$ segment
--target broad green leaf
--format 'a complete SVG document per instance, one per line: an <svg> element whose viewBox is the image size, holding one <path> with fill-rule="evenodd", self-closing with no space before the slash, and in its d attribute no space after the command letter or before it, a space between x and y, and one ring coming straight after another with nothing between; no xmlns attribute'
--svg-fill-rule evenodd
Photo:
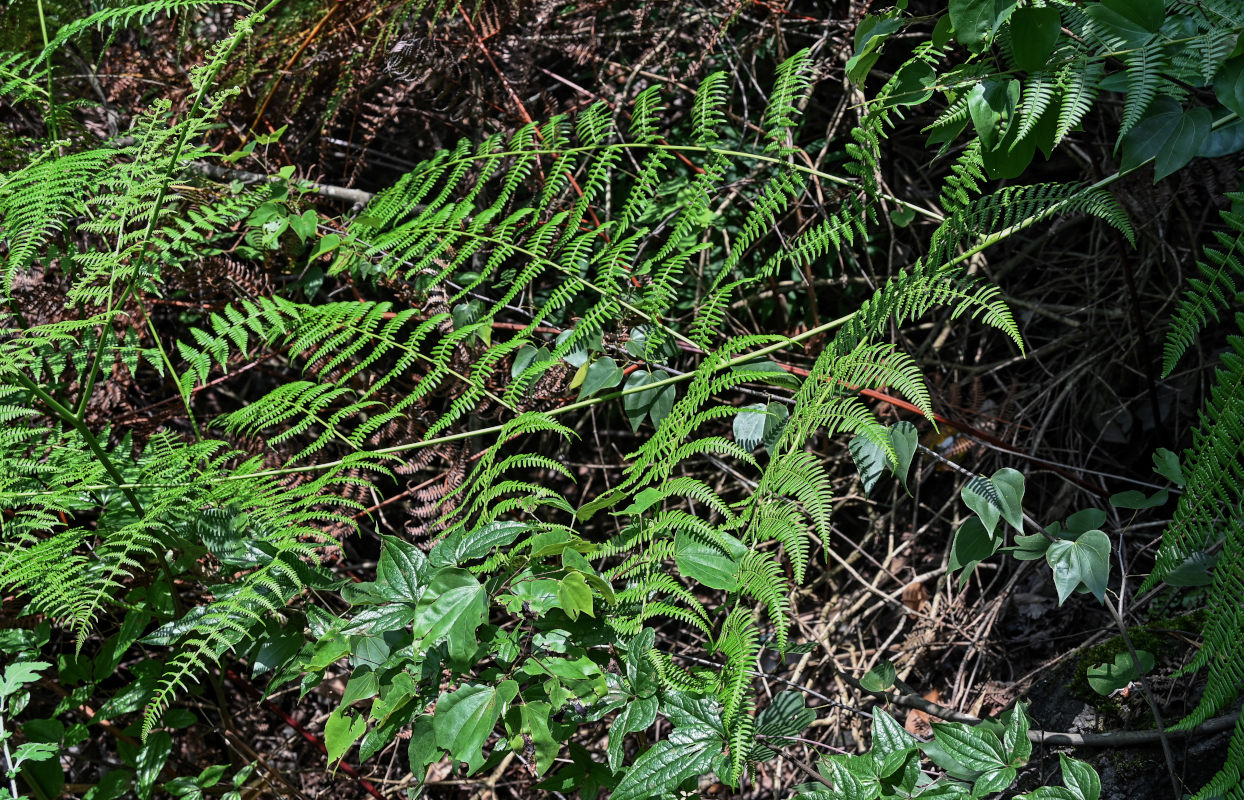
<svg viewBox="0 0 1244 800"><path fill-rule="evenodd" d="M1178 487L1184 487L1184 479L1180 462L1178 455L1165 448L1158 448L1153 455L1154 468L1155 472L1173 483Z"/></svg>
<svg viewBox="0 0 1244 800"><path fill-rule="evenodd" d="M459 568L447 568L439 571L432 580L428 590L421 599L415 620L416 639L421 639L424 647L429 646L443 637L448 641L450 657L457 663L465 663L478 645L475 634L478 627L486 621L487 602L484 588L470 572Z"/></svg>
<svg viewBox="0 0 1244 800"><path fill-rule="evenodd" d="M627 678L630 684L631 691L641 698L653 695L658 687L658 678L656 670L649 659L648 653L655 645L655 632L650 628L643 628L630 642L627 647L626 666Z"/></svg>
<svg viewBox="0 0 1244 800"><path fill-rule="evenodd" d="M710 770L714 756L719 753L723 744L721 739L713 735L690 735L676 728L669 739L659 741L638 757L633 765L625 774L611 795L611 800L648 800L653 797L662 797L671 792L686 779L702 775Z"/></svg>
<svg viewBox="0 0 1244 800"><path fill-rule="evenodd" d="M40 677L39 673L51 667L49 662L38 661L13 662L5 667L3 678L0 678L0 698L6 697L13 694L27 684L38 681Z"/></svg>
<svg viewBox="0 0 1244 800"><path fill-rule="evenodd" d="M897 674L895 666L888 660L880 663L866 673L860 680L861 686L871 692L882 692L893 686Z"/></svg>
<svg viewBox="0 0 1244 800"><path fill-rule="evenodd" d="M1003 738L1003 745L1004 755L1010 765L1014 767L1022 767L1027 763L1032 751L1032 744L1028 736L1030 724L1026 711L1026 704L1021 701L1004 718L1006 722Z"/></svg>
<svg viewBox="0 0 1244 800"><path fill-rule="evenodd" d="M430 714L421 714L415 718L412 725L408 748L408 760L410 768L416 779L416 784L422 783L423 777L429 765L439 760L443 751L436 744L436 739L434 727L434 716Z"/></svg>
<svg viewBox="0 0 1244 800"><path fill-rule="evenodd" d="M1004 791L1013 783L1017 775L1016 769L1009 767L1003 767L988 771L975 780L972 789L972 796L977 797L984 797Z"/></svg>
<svg viewBox="0 0 1244 800"><path fill-rule="evenodd" d="M1017 532L1023 533L1023 520L1022 503L1025 490L1025 479L1022 473L1010 468L1002 468L992 475L991 482L995 488L1002 518L1008 522Z"/></svg>
<svg viewBox="0 0 1244 800"><path fill-rule="evenodd" d="M919 436L916 428L911 422L903 421L888 427L889 439L897 461L893 466L895 475L906 489L908 485L907 478L914 455L918 447Z"/></svg>
<svg viewBox="0 0 1244 800"><path fill-rule="evenodd" d="M172 750L172 739L169 733L162 730L149 735L138 754L135 764L136 786L136 794L142 800L149 798Z"/></svg>
<svg viewBox="0 0 1244 800"><path fill-rule="evenodd" d="M759 446L763 438L765 424L768 416L765 403L756 403L741 408L736 415L732 427L735 440L740 446L749 451Z"/></svg>
<svg viewBox="0 0 1244 800"><path fill-rule="evenodd" d="M1057 7L1028 7L1016 9L1010 17L1011 45L1016 64L1022 70L1033 72L1044 69L1060 34L1061 22L1060 15Z"/></svg>
<svg viewBox="0 0 1244 800"><path fill-rule="evenodd" d="M558 595L559 603L571 620L577 620L581 613L594 617L592 592L587 585L582 573L575 571L565 576L559 583Z"/></svg>
<svg viewBox="0 0 1244 800"><path fill-rule="evenodd" d="M1213 87L1218 101L1225 107L1240 117L1244 119L1244 55L1228 60L1219 70L1215 77Z"/></svg>
<svg viewBox="0 0 1244 800"><path fill-rule="evenodd" d="M1068 757L1064 754L1060 754L1060 765L1064 784L1080 800L1099 800L1101 789L1100 779L1095 770L1087 763Z"/></svg>
<svg viewBox="0 0 1244 800"><path fill-rule="evenodd" d="M1007 766L1001 743L997 737L987 731L961 723L932 723L934 739L952 759L968 771L985 772Z"/></svg>
<svg viewBox="0 0 1244 800"><path fill-rule="evenodd" d="M1209 134L1212 122L1212 113L1206 107L1195 107L1184 112L1167 140L1156 155L1154 167L1155 172L1154 181L1159 181L1186 165L1196 154Z"/></svg>
<svg viewBox="0 0 1244 800"><path fill-rule="evenodd" d="M1075 793L1070 790L1063 787L1044 786L1036 788L1033 792L1021 796L1016 800L1080 800Z"/></svg>
<svg viewBox="0 0 1244 800"><path fill-rule="evenodd" d="M387 599L408 602L417 602L421 592L421 584L427 574L427 559L421 551L410 543L389 535L382 535L383 550L377 565L377 575L376 586Z"/></svg>
<svg viewBox="0 0 1244 800"><path fill-rule="evenodd" d="M519 738L521 742L515 749L519 752L525 751L528 739L535 754L534 762L537 775L544 774L553 764L561 748L561 742L552 733L549 725L552 708L549 703L536 701L522 704L511 710L517 712L521 732Z"/></svg>
<svg viewBox="0 0 1244 800"><path fill-rule="evenodd" d="M869 72L880 56L880 51L886 40L901 27L901 20L892 16L868 15L856 26L855 37L855 53L845 64L847 77L856 84L862 86Z"/></svg>
<svg viewBox="0 0 1244 800"><path fill-rule="evenodd" d="M516 378L524 372L532 364L546 363L551 361L551 354L546 347L536 348L528 344L520 349L515 356L511 369L511 377Z"/></svg>
<svg viewBox="0 0 1244 800"><path fill-rule="evenodd" d="M976 514L989 537L993 538L1001 513L1001 500L998 495L996 488L989 479L982 476L977 476L970 479L961 491L961 496L966 505Z"/></svg>
<svg viewBox="0 0 1244 800"><path fill-rule="evenodd" d="M956 532L950 555L948 567L952 572L963 570L959 585L966 583L976 565L995 554L1002 543L1002 538L991 536L979 519L975 517L968 519Z"/></svg>
<svg viewBox="0 0 1244 800"><path fill-rule="evenodd" d="M1099 509L1090 508L1075 512L1067 518L1064 528L1067 533L1079 535L1089 530L1099 529L1105 522L1107 518L1106 512Z"/></svg>
<svg viewBox="0 0 1244 800"><path fill-rule="evenodd" d="M1244 119L1238 119L1233 122L1213 129L1197 151L1196 157L1211 158L1217 158L1239 152L1244 149Z"/></svg>
<svg viewBox="0 0 1244 800"><path fill-rule="evenodd" d="M893 754L910 752L917 748L918 741L894 719L890 714L880 707L874 707L873 712L872 734L873 738L872 752L875 758L883 759Z"/></svg>
<svg viewBox="0 0 1244 800"><path fill-rule="evenodd" d="M1130 652L1125 651L1117 654L1113 663L1098 664L1088 668L1086 672L1087 681L1092 689L1099 694L1107 696L1139 679L1140 675L1151 671L1156 663L1153 654L1143 650L1137 650L1136 654L1140 662L1140 669L1138 670Z"/></svg>
<svg viewBox="0 0 1244 800"><path fill-rule="evenodd" d="M624 375L623 370L619 368L611 357L605 356L591 363L582 382L577 400L582 400L592 396L603 389L616 387L621 381Z"/></svg>
<svg viewBox="0 0 1244 800"><path fill-rule="evenodd" d="M740 565L740 560L747 551L746 545L728 534L721 534L729 547L729 551L714 543L707 543L688 533L680 532L675 536L674 549L675 564L682 575L713 589L732 590L737 587L737 575Z"/></svg>
<svg viewBox="0 0 1244 800"><path fill-rule="evenodd" d="M520 535L530 529L530 525L524 522L509 520L505 521L494 521L472 531L452 533L435 544L428 555L428 560L434 567L444 567L457 566L465 562L487 556L496 548L509 545Z"/></svg>
<svg viewBox="0 0 1244 800"><path fill-rule="evenodd" d="M865 434L856 434L849 443L849 450L859 472L865 495L869 493L880 477L887 465L887 457L884 449Z"/></svg>
<svg viewBox="0 0 1244 800"><path fill-rule="evenodd" d="M490 736L500 716L501 700L496 687L477 684L465 684L454 692L441 695L436 704L432 723L436 746L446 750L455 760L467 763L470 772L475 772L485 761L481 750Z"/></svg>
<svg viewBox="0 0 1244 800"><path fill-rule="evenodd" d="M573 367L580 368L584 367L587 363L589 356L588 344L581 340L574 348L563 357L564 361ZM574 334L574 329L569 329L564 331L555 338L554 347L560 346Z"/></svg>
<svg viewBox="0 0 1244 800"><path fill-rule="evenodd" d="M1007 129L1005 124L1013 115L1018 94L1018 81L1004 81L992 79L987 79L978 83L967 95L967 104L972 122L984 150L993 150L1006 134Z"/></svg>
<svg viewBox="0 0 1244 800"><path fill-rule="evenodd" d="M623 404L624 410L633 430L637 431L657 399L659 392L659 387L638 391L623 396ZM661 379L656 373L644 370L636 370L626 381L624 390L635 390L649 385Z"/></svg>
<svg viewBox="0 0 1244 800"><path fill-rule="evenodd" d="M622 708L610 726L607 757L610 768L616 772L620 769L625 754L624 745L627 734L645 730L654 723L659 704L656 696L635 699Z"/></svg>
<svg viewBox="0 0 1244 800"><path fill-rule="evenodd" d="M1099 26L1109 34L1122 39L1125 48L1137 48L1141 47L1153 38L1152 32L1143 25L1103 3L1093 3L1086 6L1084 12ZM1129 4L1133 0L1123 0Z"/></svg>
<svg viewBox="0 0 1244 800"><path fill-rule="evenodd" d="M1122 139L1119 145L1121 152L1120 171L1127 172L1156 157L1166 145L1180 123L1184 111L1178 101L1167 95L1158 95L1151 103L1144 116Z"/></svg>
<svg viewBox="0 0 1244 800"><path fill-rule="evenodd" d="M1053 570L1060 606L1081 583L1101 602L1105 602L1105 593L1110 571L1110 540L1101 530L1087 531L1074 540L1060 539L1050 545L1046 557Z"/></svg>
<svg viewBox="0 0 1244 800"><path fill-rule="evenodd" d="M1013 0L949 0L949 15L953 26L956 39L973 53L980 53L984 48L987 40L1015 4Z"/></svg>
<svg viewBox="0 0 1244 800"><path fill-rule="evenodd" d="M1157 507L1165 504L1169 498L1169 490L1163 489L1149 496L1137 490L1129 490L1112 495L1109 499L1110 503L1117 508L1136 510L1140 510Z"/></svg>
<svg viewBox="0 0 1244 800"><path fill-rule="evenodd" d="M920 60L913 60L902 66L896 75L897 83L890 96L893 102L902 105L916 105L926 102L933 94L933 88L937 79L936 71L928 64ZM912 215L908 222L914 217L914 210L907 209Z"/></svg>
<svg viewBox="0 0 1244 800"><path fill-rule="evenodd" d="M1158 33L1166 19L1165 0L1102 0L1104 6L1151 33Z"/></svg>

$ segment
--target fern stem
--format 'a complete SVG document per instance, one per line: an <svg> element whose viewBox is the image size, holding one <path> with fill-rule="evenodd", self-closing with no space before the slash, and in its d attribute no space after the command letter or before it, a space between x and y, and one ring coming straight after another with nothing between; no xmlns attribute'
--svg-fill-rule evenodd
<svg viewBox="0 0 1244 800"><path fill-rule="evenodd" d="M45 15L42 0L37 0L37 8L44 48L46 55L45 62L47 71L48 113L46 123L50 141L55 141L58 137L58 133L56 103L53 90L51 54L48 50L49 41Z"/></svg>
<svg viewBox="0 0 1244 800"><path fill-rule="evenodd" d="M192 409L190 399L190 393L179 375L168 354L140 295L138 296L138 304L148 328L159 352L165 368L171 376L181 398L196 441L202 441L202 434Z"/></svg>
<svg viewBox="0 0 1244 800"><path fill-rule="evenodd" d="M523 155L565 155L597 152L603 149L645 149L662 150L678 154L693 153L720 155L775 164L791 170L813 176L837 185L854 188L859 187L856 181L827 173L812 167L789 162L777 157L737 150L695 145L678 145L663 143L625 142L606 145L572 147L561 149L543 149L506 150L473 155L458 159L450 159L439 163L445 167L461 163L470 163L491 158L504 158ZM913 211L939 223L945 220L944 214L919 206L882 192L879 196L888 201Z"/></svg>
<svg viewBox="0 0 1244 800"><path fill-rule="evenodd" d="M121 308L137 285L156 228L161 217L161 211L182 153L190 135L191 126L183 124L168 161L164 174L160 181L147 226L141 237L141 245L134 259L131 277L114 306ZM239 23L239 27L212 61L209 71L200 77L201 81L190 108L184 119L193 119L198 113L213 83L250 28ZM91 395L107 338L102 332L87 372L76 417L80 422ZM265 7L244 20L260 19L283 0L271 0Z"/></svg>
<svg viewBox="0 0 1244 800"><path fill-rule="evenodd" d="M79 417L49 394L23 372L19 370L13 373L15 379L42 401L57 417L74 428L82 436L88 447L115 482L116 488L120 489L134 510L140 517L144 515L143 507L133 491L134 485L128 484L96 437Z"/></svg>

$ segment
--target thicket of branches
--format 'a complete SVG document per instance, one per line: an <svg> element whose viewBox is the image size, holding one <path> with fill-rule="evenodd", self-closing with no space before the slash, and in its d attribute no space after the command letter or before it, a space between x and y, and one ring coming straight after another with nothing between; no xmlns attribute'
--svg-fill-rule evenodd
<svg viewBox="0 0 1244 800"><path fill-rule="evenodd" d="M416 3L160 0L111 4L18 0L0 22L0 593L2 797L709 797L1244 797L1244 610L1244 273L1238 172L1244 134L1244 9L1229 0L1119 2L777 3Z"/></svg>

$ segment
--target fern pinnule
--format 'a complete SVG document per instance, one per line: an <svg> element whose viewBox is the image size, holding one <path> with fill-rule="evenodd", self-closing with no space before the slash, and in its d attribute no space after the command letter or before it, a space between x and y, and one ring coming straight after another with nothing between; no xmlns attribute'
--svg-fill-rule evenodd
<svg viewBox="0 0 1244 800"><path fill-rule="evenodd" d="M1163 353L1163 375L1170 375L1186 351L1197 339L1211 319L1219 320L1221 310L1241 305L1244 286L1244 215L1231 211L1223 211L1221 215L1231 232L1214 231L1214 237L1218 247L1203 247L1204 260L1196 262L1200 277L1191 277L1177 309L1172 317ZM1233 203L1244 203L1244 191L1226 194Z"/></svg>

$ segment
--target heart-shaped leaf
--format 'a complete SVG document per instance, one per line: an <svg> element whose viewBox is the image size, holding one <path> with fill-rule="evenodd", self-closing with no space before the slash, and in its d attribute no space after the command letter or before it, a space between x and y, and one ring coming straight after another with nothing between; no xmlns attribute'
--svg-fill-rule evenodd
<svg viewBox="0 0 1244 800"><path fill-rule="evenodd" d="M1083 533L1075 540L1061 539L1052 543L1047 552L1046 557L1053 570L1060 606L1081 583L1101 602L1105 602L1105 593L1110 571L1110 540L1102 531L1094 530Z"/></svg>

